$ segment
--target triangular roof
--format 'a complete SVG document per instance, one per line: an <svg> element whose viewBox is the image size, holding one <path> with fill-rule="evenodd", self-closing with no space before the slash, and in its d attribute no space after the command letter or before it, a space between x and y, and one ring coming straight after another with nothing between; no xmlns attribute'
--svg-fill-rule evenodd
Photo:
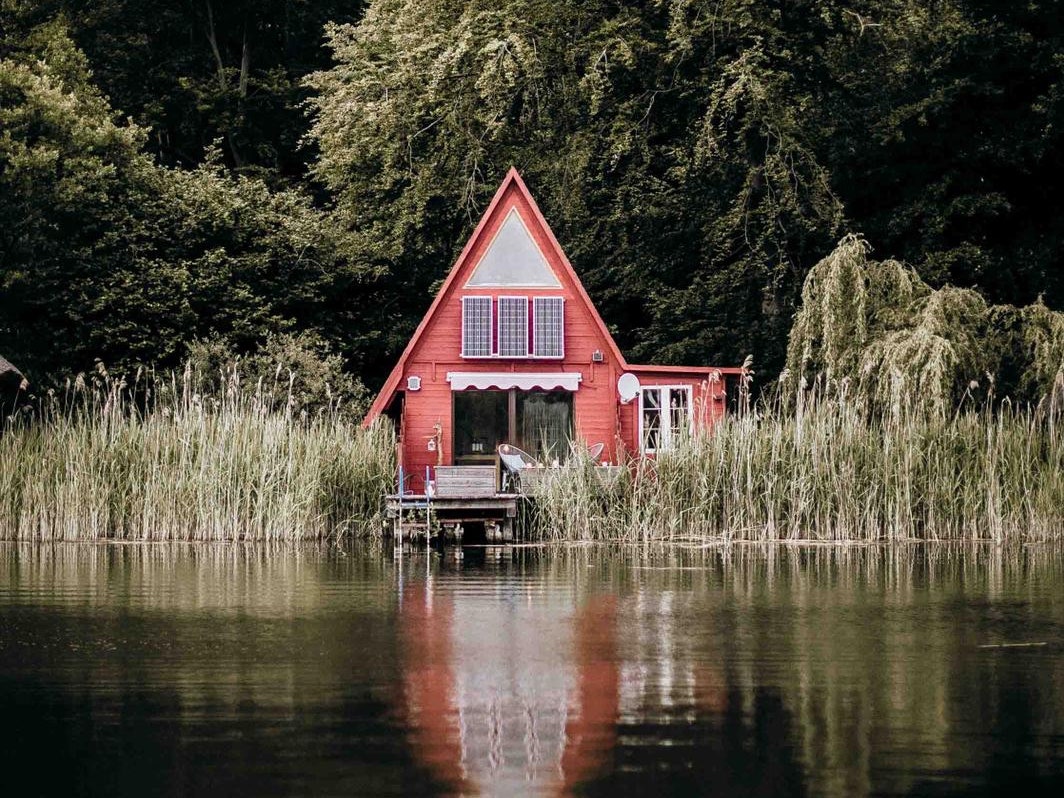
<svg viewBox="0 0 1064 798"><path fill-rule="evenodd" d="M627 363L543 215L515 167L510 168L488 207L449 273L435 298L374 401L363 422L366 427L385 410L392 400L402 377L406 363L422 334L436 313L441 303L459 276L466 271L467 262L493 221L501 213L510 211L514 204L503 202L512 188L524 199L531 211L533 219L525 221L541 228L558 264L572 282L578 299L583 302L591 319L601 335L608 349L622 369L627 369ZM490 252L490 247L477 265L478 270Z"/></svg>

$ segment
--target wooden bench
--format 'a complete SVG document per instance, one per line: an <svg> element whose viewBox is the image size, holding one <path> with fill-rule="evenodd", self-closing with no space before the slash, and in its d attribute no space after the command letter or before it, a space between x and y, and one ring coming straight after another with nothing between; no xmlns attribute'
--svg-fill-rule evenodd
<svg viewBox="0 0 1064 798"><path fill-rule="evenodd" d="M473 466L437 466L435 470L436 480L436 496L441 498L456 497L493 497L497 491L497 474L495 465L475 465Z"/></svg>

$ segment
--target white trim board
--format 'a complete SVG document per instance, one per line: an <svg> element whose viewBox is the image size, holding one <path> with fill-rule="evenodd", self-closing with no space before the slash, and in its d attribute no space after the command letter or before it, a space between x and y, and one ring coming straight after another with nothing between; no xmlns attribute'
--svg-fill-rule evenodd
<svg viewBox="0 0 1064 798"><path fill-rule="evenodd" d="M490 389L507 390L513 388L521 390L558 390L577 391L582 380L582 372L523 373L513 372L447 372L446 379L454 391L471 389L486 390Z"/></svg>

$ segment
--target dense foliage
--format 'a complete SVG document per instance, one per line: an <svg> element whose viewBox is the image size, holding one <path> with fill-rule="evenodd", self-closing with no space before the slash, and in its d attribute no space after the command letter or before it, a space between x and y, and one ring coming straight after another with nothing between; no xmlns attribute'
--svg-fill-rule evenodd
<svg viewBox="0 0 1064 798"><path fill-rule="evenodd" d="M307 126L300 103L307 97L300 80L311 71L328 66L328 52L321 46L326 22L350 22L362 16L362 0L187 0L179 3L158 0L6 0L23 27L33 26L62 15L77 46L87 55L96 83L115 106L151 133L144 146L165 164L194 167L203 161L214 142L220 139L226 163L241 172L257 174L273 182L302 179L306 158L299 145Z"/></svg>
<svg viewBox="0 0 1064 798"><path fill-rule="evenodd" d="M74 47L61 23L53 22L34 29L20 48L8 48L0 65L0 214L0 288L3 292L0 340L5 351L34 379L91 367L95 357L126 368L139 364L171 365L186 357L190 345L203 337L223 342L236 351L255 351L269 336L297 331L323 339L330 324L330 299L349 275L337 256L334 229L304 195L295 190L271 190L261 179L229 173L211 153L195 170L163 168L142 151L148 132L134 123L119 124L105 99L91 84L84 56Z"/></svg>
<svg viewBox="0 0 1064 798"><path fill-rule="evenodd" d="M1034 403L1046 398L1055 405L1064 406L1064 313L1051 311L1041 302L1022 307L989 305L977 291L949 286L934 290L906 265L896 261L877 262L868 258L868 243L854 236L847 236L831 254L811 269L804 286L801 307L789 338L787 367L780 381L782 395L792 397L812 388L849 394L867 408L895 413L910 407L942 417L952 412L964 398L989 399L998 394Z"/></svg>
<svg viewBox="0 0 1064 798"><path fill-rule="evenodd" d="M142 363L175 365L203 340L252 356L280 336L303 334L332 369L337 355L374 388L412 330L506 169L518 165L623 348L636 360L737 364L751 351L770 373L784 364L789 329L808 273L847 231L859 231L880 257L906 262L905 278L944 313L974 313L1013 333L1001 358L1000 390L1027 390L1028 349L1057 334L1052 311L1064 308L1063 118L1064 24L1053 0L1008 4L979 0L864 0L649 0L622 4L591 0L270 0L265 3L138 0L0 0L0 351L37 383L90 366L95 356L123 370Z"/></svg>

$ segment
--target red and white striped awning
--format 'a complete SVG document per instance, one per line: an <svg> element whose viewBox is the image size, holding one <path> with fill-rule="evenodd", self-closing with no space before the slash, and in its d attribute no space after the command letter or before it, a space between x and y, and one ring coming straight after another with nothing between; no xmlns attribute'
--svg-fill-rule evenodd
<svg viewBox="0 0 1064 798"><path fill-rule="evenodd" d="M447 380L455 391L473 389L486 390L490 389L505 390L509 389L530 390L536 389L545 390L558 390L577 391L583 375L579 372L527 373L503 372L447 372Z"/></svg>

